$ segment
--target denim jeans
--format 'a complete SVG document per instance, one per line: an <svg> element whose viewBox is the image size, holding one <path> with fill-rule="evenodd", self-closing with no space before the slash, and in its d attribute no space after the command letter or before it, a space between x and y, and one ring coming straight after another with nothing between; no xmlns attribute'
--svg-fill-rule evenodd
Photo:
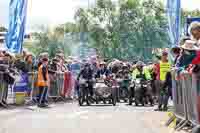
<svg viewBox="0 0 200 133"><path fill-rule="evenodd" d="M48 101L47 98L48 91L48 87L39 87L39 93L38 97L39 101L38 100L39 104L43 104L47 102Z"/></svg>

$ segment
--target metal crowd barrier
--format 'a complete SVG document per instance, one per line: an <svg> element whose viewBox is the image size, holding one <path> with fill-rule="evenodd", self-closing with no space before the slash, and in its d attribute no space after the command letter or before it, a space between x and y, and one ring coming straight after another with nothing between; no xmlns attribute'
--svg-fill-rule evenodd
<svg viewBox="0 0 200 133"><path fill-rule="evenodd" d="M186 73L182 73L179 75L177 75L175 71L173 71L172 74L173 95L174 107L174 112L175 116L181 120L175 129L179 130L181 129L189 123L193 125L197 125L200 124L200 117L199 119L200 113L200 97L199 99L200 94L198 91L200 88L200 78L199 74L191 74L184 72ZM176 80L177 76L179 76L178 80L177 78Z"/></svg>
<svg viewBox="0 0 200 133"><path fill-rule="evenodd" d="M64 101L65 100L62 95L62 94L64 87L64 78L65 80L64 75L65 77L64 73L54 73L56 74L51 74L49 75L50 83L49 94L49 98L53 99L55 101L59 100L59 99Z"/></svg>
<svg viewBox="0 0 200 133"><path fill-rule="evenodd" d="M186 107L184 106L185 104L184 97L186 94L184 92L182 84L184 82L183 79L176 80L176 76L178 76L174 73L172 74L173 86L172 84L173 88L173 92L174 108L175 106L174 112L177 117L181 119L185 119L187 117L186 114Z"/></svg>
<svg viewBox="0 0 200 133"><path fill-rule="evenodd" d="M0 72L0 104L5 107L7 107L7 106L5 102L7 101L8 89L8 85L4 80L4 72Z"/></svg>
<svg viewBox="0 0 200 133"><path fill-rule="evenodd" d="M188 119L191 123L196 124L194 125L198 124L197 115L196 104L197 106L197 88L196 75L185 74L186 79L183 85L184 89L186 93L187 94L185 98L186 100L187 115Z"/></svg>
<svg viewBox="0 0 200 133"><path fill-rule="evenodd" d="M63 101L65 100L64 96L67 91L66 91L69 87L70 82L66 81L71 79L69 78L65 78L66 74L65 76L66 73L55 73L54 75L50 74L49 75L50 82L50 86L48 90L48 96L49 100L58 101L62 100ZM28 78L27 89L24 90L24 104L29 105L36 104L38 100L38 93L39 91L37 85L37 72L29 72L27 75ZM6 107L8 106L4 103L8 101L13 101L8 103L16 103L16 96L17 92L14 89L18 81L13 84L14 85L9 85L5 82L4 77L4 73L2 72L0 72L0 104Z"/></svg>
<svg viewBox="0 0 200 133"><path fill-rule="evenodd" d="M193 78L192 81L192 89L194 92L192 93L193 99L192 98L193 102L193 108L194 110L193 115L189 113L190 116L194 123L195 122L196 124L200 124L200 73L196 74L194 74L192 78Z"/></svg>

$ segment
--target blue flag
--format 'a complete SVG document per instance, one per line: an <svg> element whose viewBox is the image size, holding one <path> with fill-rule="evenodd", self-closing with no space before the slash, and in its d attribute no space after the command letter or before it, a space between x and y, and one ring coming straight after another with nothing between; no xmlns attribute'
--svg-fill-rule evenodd
<svg viewBox="0 0 200 133"><path fill-rule="evenodd" d="M180 28L181 24L181 0L167 0L167 15L168 19L169 29L168 31L169 35L172 45L172 47L176 45L178 45L179 39L180 39L180 35L181 31L180 32L181 26Z"/></svg>
<svg viewBox="0 0 200 133"><path fill-rule="evenodd" d="M25 30L26 21L27 9L27 4L28 0L10 0L9 9L9 25L8 32L6 40L6 46L9 51L13 53L21 53L22 51L22 46L24 38Z"/></svg>

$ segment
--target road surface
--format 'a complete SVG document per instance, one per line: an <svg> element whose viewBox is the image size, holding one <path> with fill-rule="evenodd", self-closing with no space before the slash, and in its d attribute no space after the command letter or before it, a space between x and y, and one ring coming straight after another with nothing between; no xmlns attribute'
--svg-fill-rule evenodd
<svg viewBox="0 0 200 133"><path fill-rule="evenodd" d="M79 107L76 102L73 103L68 103L58 104L52 105L52 107L48 109L41 109L36 107L26 108L28 107L23 107L10 110L0 110L0 133L135 133L170 133L170 129L163 126L166 119L166 113L154 112L152 107L142 107L128 106L122 103L114 107L112 106L103 106L101 105L97 106L83 107Z"/></svg>

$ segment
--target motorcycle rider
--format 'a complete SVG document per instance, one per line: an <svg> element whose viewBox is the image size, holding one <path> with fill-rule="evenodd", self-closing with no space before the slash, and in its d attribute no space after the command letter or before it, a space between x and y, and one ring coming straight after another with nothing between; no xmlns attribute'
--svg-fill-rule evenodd
<svg viewBox="0 0 200 133"><path fill-rule="evenodd" d="M80 77L86 80L87 82L88 80L88 87L90 92L89 92L91 97L93 97L94 92L93 91L93 71L90 64L89 63L85 63L84 67L83 68L78 75L77 79L79 82Z"/></svg>
<svg viewBox="0 0 200 133"><path fill-rule="evenodd" d="M151 76L148 70L146 69L144 69L144 63L142 61L138 61L136 64L136 69L133 71L132 76L133 81L134 80L138 78L141 78L145 80L150 80L151 78Z"/></svg>
<svg viewBox="0 0 200 133"><path fill-rule="evenodd" d="M107 67L105 62L101 62L100 65L100 67L97 71L95 78L102 78L100 77L105 76L105 78L109 76L110 74L111 73Z"/></svg>
<svg viewBox="0 0 200 133"><path fill-rule="evenodd" d="M145 64L141 61L138 61L136 64L136 69L133 71L132 76L132 80L136 80L136 79L140 78L145 81L150 80L151 80L151 76L149 71L146 69L144 67ZM141 95L146 96L148 96L149 100L149 101L151 104L152 106L153 104L153 99L152 98L149 90L144 90L145 92Z"/></svg>

